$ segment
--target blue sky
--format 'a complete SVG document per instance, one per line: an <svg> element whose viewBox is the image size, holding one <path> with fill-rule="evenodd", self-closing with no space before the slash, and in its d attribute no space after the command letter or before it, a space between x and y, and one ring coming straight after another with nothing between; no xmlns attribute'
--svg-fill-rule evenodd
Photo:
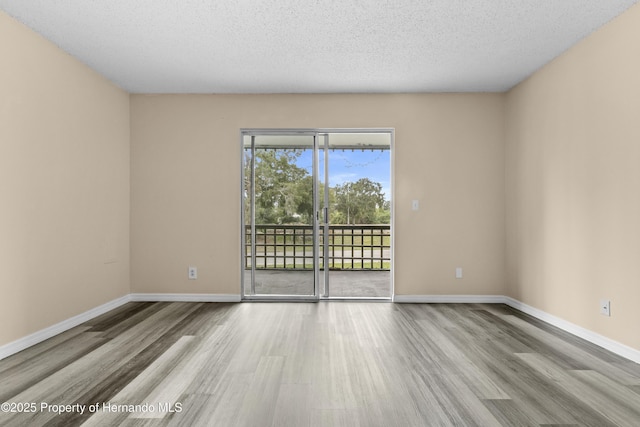
<svg viewBox="0 0 640 427"><path fill-rule="evenodd" d="M386 200L390 200L390 151L350 150L338 150L329 151L329 183L331 187L348 182L354 182L361 178L367 178L382 185ZM298 165L308 170L310 174L312 166L311 157L311 150L304 150L298 161ZM320 165L322 168L322 161Z"/></svg>

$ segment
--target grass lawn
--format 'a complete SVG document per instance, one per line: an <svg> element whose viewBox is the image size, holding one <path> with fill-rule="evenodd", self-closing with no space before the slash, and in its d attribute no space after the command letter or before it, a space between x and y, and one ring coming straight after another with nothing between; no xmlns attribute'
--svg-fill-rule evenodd
<svg viewBox="0 0 640 427"><path fill-rule="evenodd" d="M336 262L330 266L330 269L343 270L390 270L390 261L375 261L371 262L367 261L363 263L359 261L354 261L353 266L349 261L343 264ZM313 267L312 263L308 263L303 267L300 262L295 266L291 263L284 264L279 262L278 264L265 267L258 266L257 269L260 270L285 269L312 269ZM325 268L321 262L320 269Z"/></svg>

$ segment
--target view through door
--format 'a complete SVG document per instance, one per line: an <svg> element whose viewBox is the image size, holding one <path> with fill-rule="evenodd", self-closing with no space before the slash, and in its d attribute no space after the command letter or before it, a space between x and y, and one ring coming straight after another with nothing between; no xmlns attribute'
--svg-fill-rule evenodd
<svg viewBox="0 0 640 427"><path fill-rule="evenodd" d="M316 299L345 298L387 299L392 296L391 281L391 131L321 131L273 131L247 130L242 132L243 156L243 183L242 190L244 226L243 241L243 299Z"/></svg>

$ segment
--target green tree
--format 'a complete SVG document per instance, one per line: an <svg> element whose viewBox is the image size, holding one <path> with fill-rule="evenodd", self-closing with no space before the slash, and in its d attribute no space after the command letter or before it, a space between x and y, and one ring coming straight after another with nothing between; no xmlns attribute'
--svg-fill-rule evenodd
<svg viewBox="0 0 640 427"><path fill-rule="evenodd" d="M377 212L388 207L388 203L385 203L384 194L382 191L382 185L367 178L362 178L354 183L350 182L335 186L336 202L334 207L335 215L331 218L335 223L358 224L369 224L378 222L379 219L385 219Z"/></svg>
<svg viewBox="0 0 640 427"><path fill-rule="evenodd" d="M257 224L285 224L296 223L311 224L313 220L313 179L307 170L296 164L302 151L293 149L255 150L255 216ZM331 214L330 221L336 224L366 224L390 222L390 209L389 202L385 201L381 184L363 177L354 183L350 182L329 189L329 205ZM245 150L245 196L248 200L245 204L245 217L248 221L250 217L251 173L250 150ZM318 189L319 211L324 209L324 185L320 184Z"/></svg>
<svg viewBox="0 0 640 427"><path fill-rule="evenodd" d="M375 223L380 224L390 224L391 220L391 208L390 201L385 201L382 207L379 207L376 211L375 219Z"/></svg>
<svg viewBox="0 0 640 427"><path fill-rule="evenodd" d="M301 222L305 224L312 224L314 211L313 206L313 180L312 176L308 174L296 182L287 184L285 189L287 194L286 198L286 206L287 222Z"/></svg>
<svg viewBox="0 0 640 427"><path fill-rule="evenodd" d="M300 217L311 215L309 204L312 199L310 195L306 201L304 194L311 193L311 178L306 169L300 167L295 163L302 152L292 149L280 149L276 150L255 150L255 196L256 224L278 224L298 222ZM246 197L251 197L251 172L250 153L246 151L245 183ZM244 213L248 219L251 212L248 211ZM246 203L247 210L251 204Z"/></svg>

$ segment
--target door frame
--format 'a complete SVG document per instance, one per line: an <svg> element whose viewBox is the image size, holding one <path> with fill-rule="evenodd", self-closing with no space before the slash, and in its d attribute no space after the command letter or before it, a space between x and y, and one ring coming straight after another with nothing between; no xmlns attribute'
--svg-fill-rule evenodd
<svg viewBox="0 0 640 427"><path fill-rule="evenodd" d="M245 256L245 221L243 196L240 197L240 239L240 257L239 261L240 271L240 293L241 301L312 301L312 302L343 299L358 300L393 301L395 294L394 278L395 258L395 172L395 129L390 127L382 127L378 128L239 128L240 180L240 190L238 194L242 195L244 191L244 136L273 135L308 135L314 137L314 145L313 166L316 176L313 182L316 213L314 221L314 283L315 295L311 296L281 295L245 295L245 278L246 272L244 264ZM390 273L390 298L330 298L320 295L322 289L324 293L326 280L323 275L323 283L320 287L319 262L319 249L325 250L318 242L319 227L324 227L324 219L322 225L318 219L319 197L326 197L319 194L319 175L325 173L318 170L320 147L320 135L333 133L388 133L390 137L390 177L391 199L391 221L390 228L391 232L390 253L391 260ZM323 155L327 152L323 149ZM322 138L323 144L326 139Z"/></svg>

